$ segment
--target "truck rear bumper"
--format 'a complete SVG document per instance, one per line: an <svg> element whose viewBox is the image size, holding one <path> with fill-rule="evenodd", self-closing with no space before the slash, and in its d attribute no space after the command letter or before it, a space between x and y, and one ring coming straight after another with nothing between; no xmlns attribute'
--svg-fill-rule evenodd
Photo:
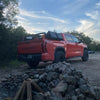
<svg viewBox="0 0 100 100"><path fill-rule="evenodd" d="M42 53L41 58L42 61L53 61L54 59L55 58L51 57L52 56L48 53Z"/></svg>
<svg viewBox="0 0 100 100"><path fill-rule="evenodd" d="M49 54L50 53L41 53L43 54L37 53L39 54L20 54L17 56L18 60L27 62L28 61L52 61L53 60Z"/></svg>
<svg viewBox="0 0 100 100"><path fill-rule="evenodd" d="M30 61L41 61L41 54L20 54L16 57L18 57L18 60L23 61L27 61L25 62Z"/></svg>

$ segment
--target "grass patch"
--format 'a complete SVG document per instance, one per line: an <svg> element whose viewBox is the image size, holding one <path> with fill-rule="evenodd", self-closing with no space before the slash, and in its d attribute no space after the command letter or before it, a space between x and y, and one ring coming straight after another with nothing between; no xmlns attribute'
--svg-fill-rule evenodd
<svg viewBox="0 0 100 100"><path fill-rule="evenodd" d="M8 65L10 67L14 67L21 66L21 65L25 64L25 62L21 62L17 60L13 60L9 62Z"/></svg>
<svg viewBox="0 0 100 100"><path fill-rule="evenodd" d="M18 61L17 59L15 60L11 60L10 62L2 64L0 67L0 69L15 68L25 64L25 62Z"/></svg>

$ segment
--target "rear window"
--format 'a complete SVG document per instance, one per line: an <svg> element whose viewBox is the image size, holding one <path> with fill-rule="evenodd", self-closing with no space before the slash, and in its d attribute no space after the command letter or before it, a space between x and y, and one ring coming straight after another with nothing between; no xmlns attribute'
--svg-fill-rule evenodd
<svg viewBox="0 0 100 100"><path fill-rule="evenodd" d="M51 31L47 32L46 37L47 39L58 40L63 40L63 38L61 34L62 33L50 32Z"/></svg>
<svg viewBox="0 0 100 100"><path fill-rule="evenodd" d="M57 39L57 33L55 32L49 32L51 31L47 32L46 38L51 39Z"/></svg>
<svg viewBox="0 0 100 100"><path fill-rule="evenodd" d="M24 39L24 41L33 40L36 38L42 39L43 37L42 36L46 33L37 33L39 34L34 34L26 36Z"/></svg>

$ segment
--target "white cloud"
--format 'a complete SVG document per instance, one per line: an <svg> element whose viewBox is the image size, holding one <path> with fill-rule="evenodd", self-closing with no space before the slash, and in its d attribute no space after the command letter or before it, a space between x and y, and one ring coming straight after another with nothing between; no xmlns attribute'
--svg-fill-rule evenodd
<svg viewBox="0 0 100 100"><path fill-rule="evenodd" d="M66 4L63 8L63 14L67 15L72 14L76 15L82 13L82 10L85 10L83 9L85 5L86 5L91 1L89 0L74 0L70 3L66 3Z"/></svg>
<svg viewBox="0 0 100 100"><path fill-rule="evenodd" d="M35 12L31 11L28 11L20 9L20 15L17 15L16 17L18 20L18 26L21 26L25 28L28 33L33 33L44 32L45 30L45 32L49 30L53 30L51 31L56 30L59 32L66 31L69 29L67 28L66 27L66 21L65 20L54 17L51 17L47 12L43 11L33 11ZM44 13L44 16L41 16L41 13L43 15Z"/></svg>
<svg viewBox="0 0 100 100"><path fill-rule="evenodd" d="M20 15L21 15L34 18L39 19L43 19L52 20L57 22L66 23L66 21L65 20L54 17L50 16L43 16L36 14L32 11L28 11L20 9ZM42 11L42 13L47 13L44 11Z"/></svg>
<svg viewBox="0 0 100 100"><path fill-rule="evenodd" d="M76 28L77 31L82 32L83 32L87 35L99 41L100 41L100 34L99 36L100 32L100 11L97 9L93 10L95 11L88 12L84 14L90 18L86 19L82 19L79 21L80 25ZM100 3L97 3L96 6L100 6Z"/></svg>
<svg viewBox="0 0 100 100"><path fill-rule="evenodd" d="M80 26L78 26L76 30L80 32L83 32L87 35L99 41L100 41L100 35L99 37L100 31L100 21L96 22L98 21L96 21L83 20L79 21L80 22Z"/></svg>
<svg viewBox="0 0 100 100"><path fill-rule="evenodd" d="M79 21L81 25L76 29L77 31L82 32L83 32L89 35L90 33L91 27L95 24L93 22L86 20L81 20Z"/></svg>
<svg viewBox="0 0 100 100"><path fill-rule="evenodd" d="M86 13L86 16L88 16L92 18L93 19L98 19L99 15L99 12L98 11L94 11L91 13Z"/></svg>
<svg viewBox="0 0 100 100"><path fill-rule="evenodd" d="M32 23L28 22L29 21L18 20L18 26L22 26L24 29L25 27L25 29L28 33L33 34L39 32L44 32L48 30L42 29L38 27L33 26Z"/></svg>
<svg viewBox="0 0 100 100"><path fill-rule="evenodd" d="M48 25L48 23L45 23L37 22L38 25Z"/></svg>
<svg viewBox="0 0 100 100"><path fill-rule="evenodd" d="M15 17L19 20L22 20L27 21L27 19L25 19L25 18L18 15Z"/></svg>
<svg viewBox="0 0 100 100"><path fill-rule="evenodd" d="M65 24L57 23L56 22L53 26L49 27L49 30L53 31L56 30L56 32L66 32L71 30L71 26L69 26Z"/></svg>
<svg viewBox="0 0 100 100"><path fill-rule="evenodd" d="M95 5L100 6L100 2Z"/></svg>
<svg viewBox="0 0 100 100"><path fill-rule="evenodd" d="M47 14L49 14L47 12L43 10L44 11L38 11L38 13Z"/></svg>

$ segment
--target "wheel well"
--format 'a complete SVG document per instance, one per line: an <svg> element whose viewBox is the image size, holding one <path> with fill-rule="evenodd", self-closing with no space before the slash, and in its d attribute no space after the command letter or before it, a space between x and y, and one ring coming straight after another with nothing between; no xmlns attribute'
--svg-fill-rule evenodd
<svg viewBox="0 0 100 100"><path fill-rule="evenodd" d="M83 51L83 55L84 53L84 51L87 50L88 52L88 48L84 48Z"/></svg>
<svg viewBox="0 0 100 100"><path fill-rule="evenodd" d="M65 51L64 47L56 47L54 55L57 53L55 52L62 51L65 53Z"/></svg>

